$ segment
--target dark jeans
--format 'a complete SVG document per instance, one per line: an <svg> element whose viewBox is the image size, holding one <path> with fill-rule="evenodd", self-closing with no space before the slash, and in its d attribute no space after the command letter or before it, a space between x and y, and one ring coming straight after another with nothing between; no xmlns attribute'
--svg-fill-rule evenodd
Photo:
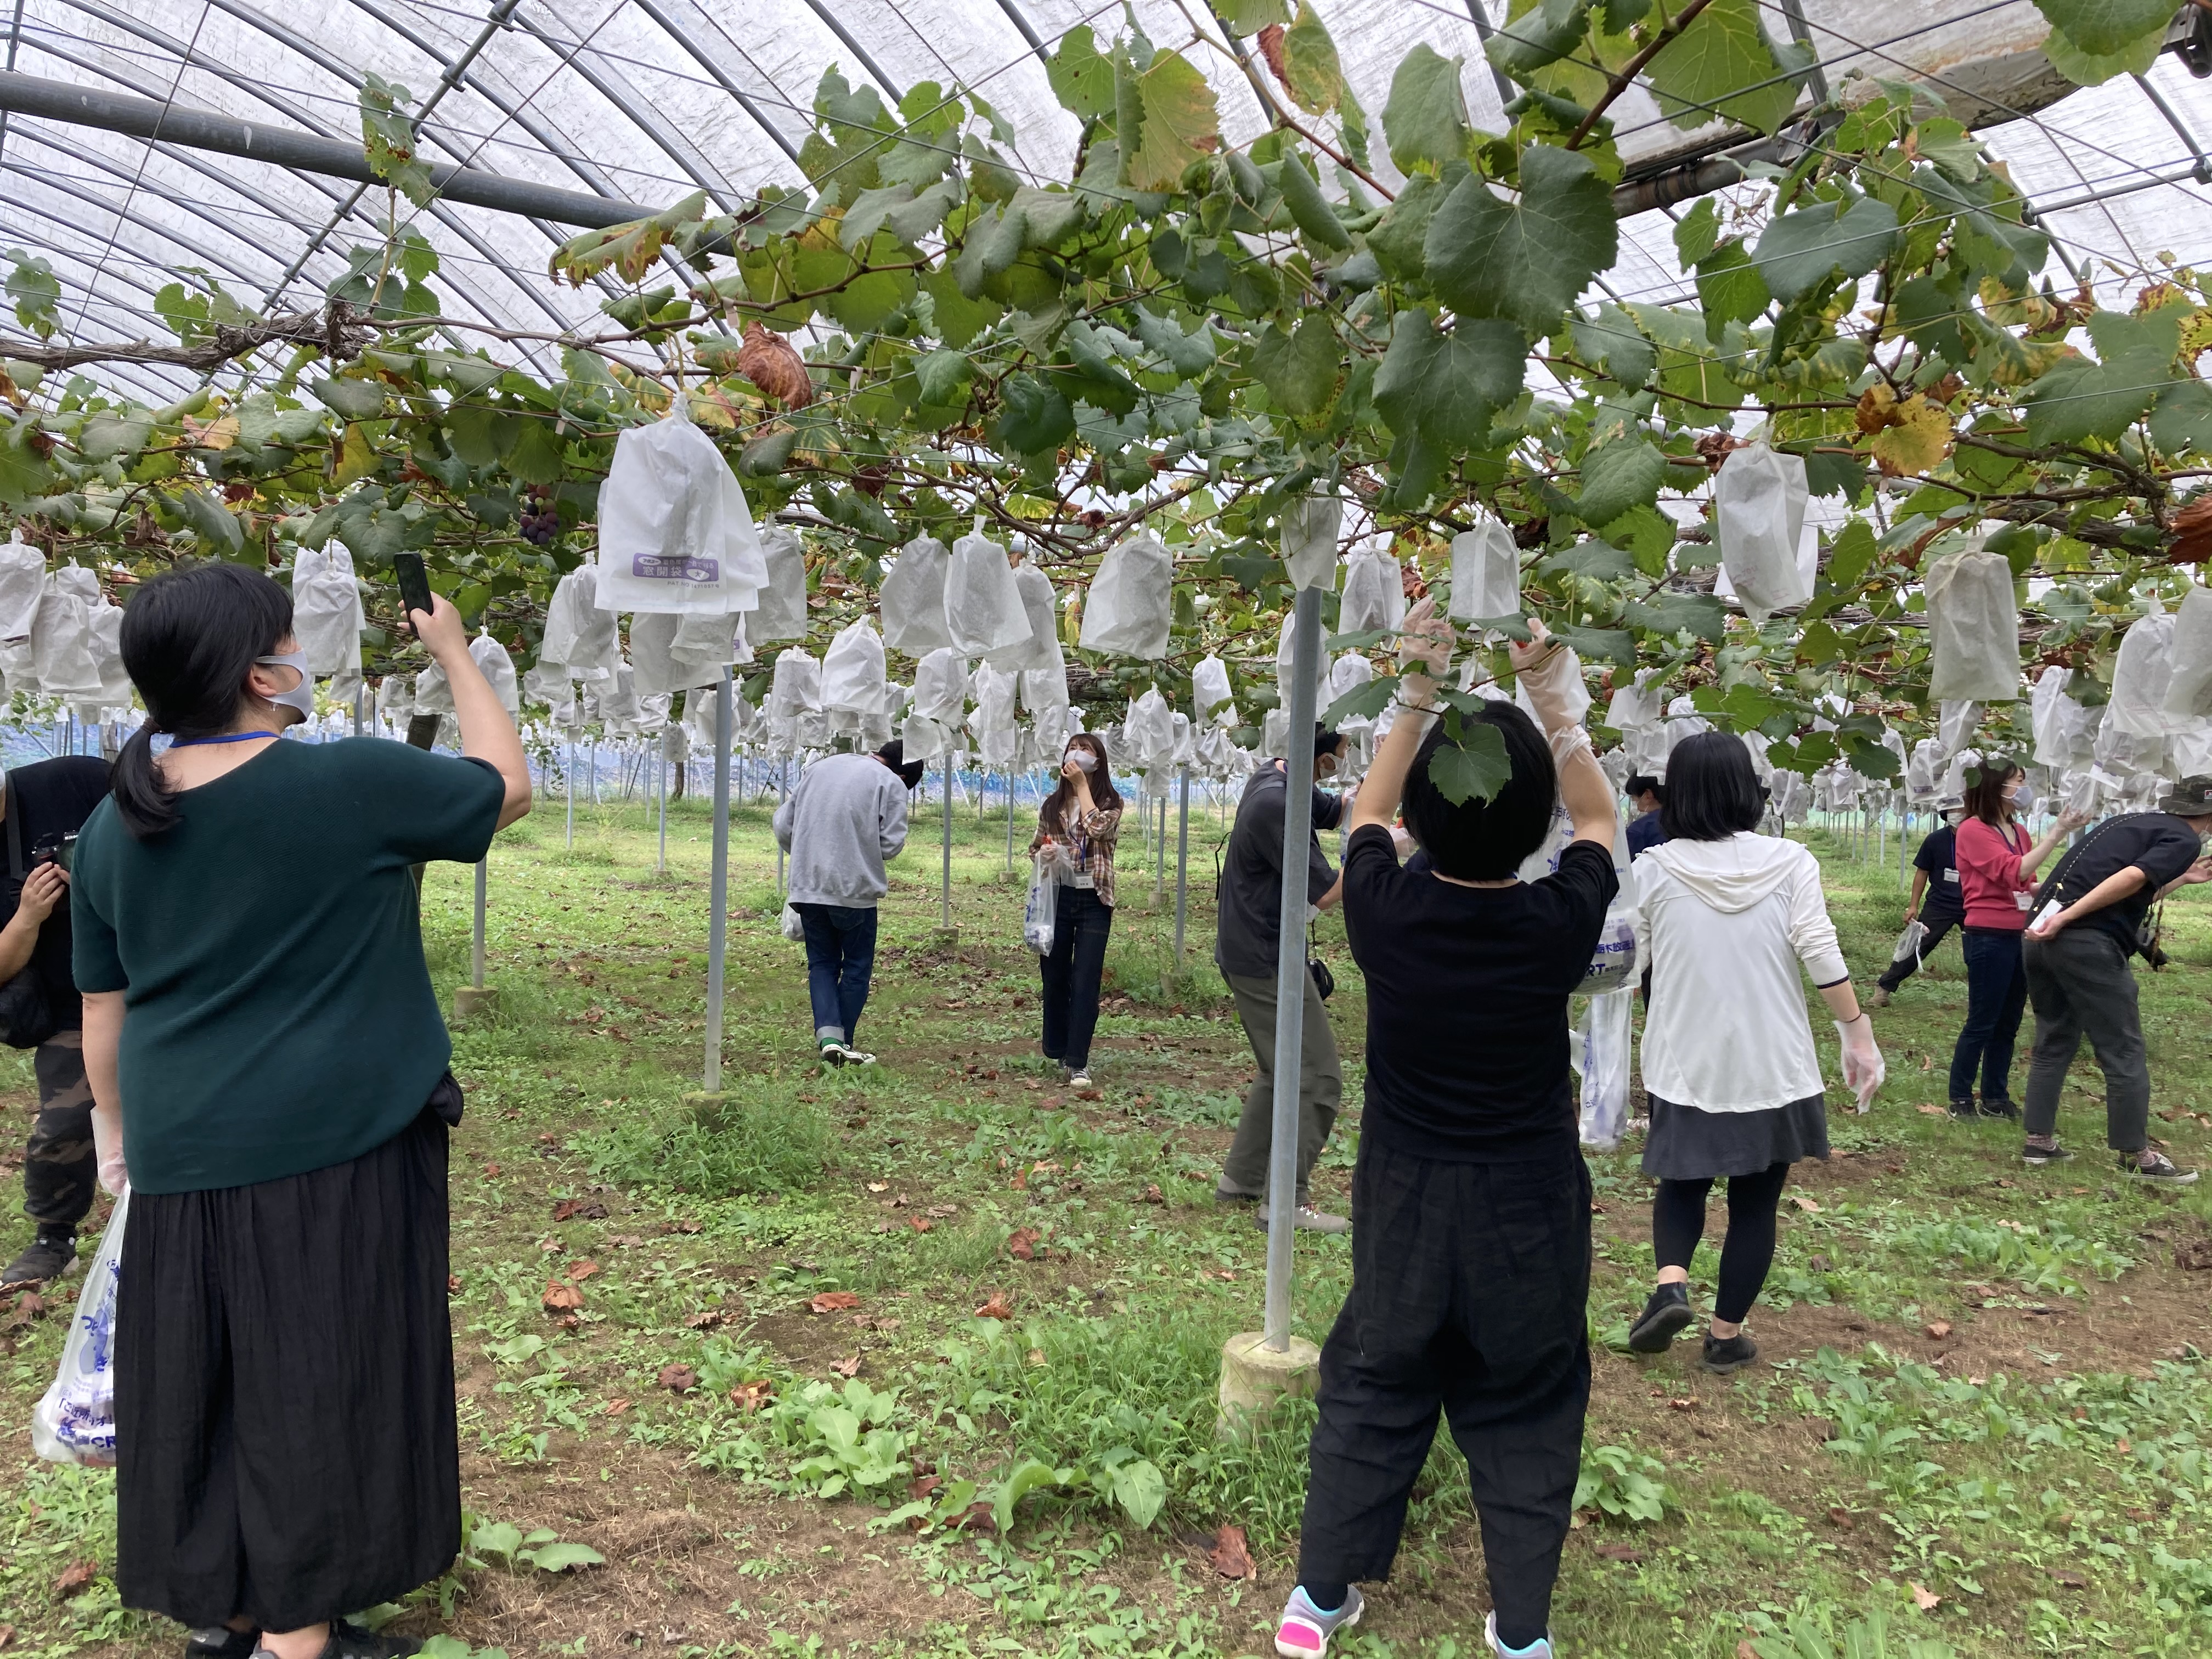
<svg viewBox="0 0 2212 1659"><path fill-rule="evenodd" d="M1758 1294L1771 1267L1776 1243L1776 1214L1790 1164L1780 1162L1757 1174L1726 1176L1729 1218L1721 1254L1713 1315L1724 1322L1741 1323ZM1652 1218L1654 1255L1657 1267L1688 1268L1704 1231L1711 1180L1660 1180L1655 1194Z"/></svg>
<svg viewBox="0 0 2212 1659"><path fill-rule="evenodd" d="M2100 927L2082 926L2066 928L2052 939L2027 941L2024 949L2025 973L2038 1020L2024 1103L2025 1129L2029 1135L2047 1136L2053 1133L2063 1079L2086 1033L2105 1079L2108 1146L2118 1152L2138 1152L2148 1145L2149 1078L2137 1006L2137 987L2127 956L2118 939Z"/></svg>
<svg viewBox="0 0 2212 1659"><path fill-rule="evenodd" d="M858 1020L867 999L878 929L877 909L802 902L793 906L801 917L807 960L810 998L817 1038L847 1043L854 1041Z"/></svg>
<svg viewBox="0 0 2212 1659"><path fill-rule="evenodd" d="M1929 929L1917 956L1911 954L1892 962L1880 976L1877 982L1886 991L1893 993L1903 981L1913 975L1945 938L1961 925L1955 915L1931 919L1923 915L1921 919Z"/></svg>
<svg viewBox="0 0 2212 1659"><path fill-rule="evenodd" d="M74 1229L88 1212L97 1188L97 1170L91 1124L92 1097L83 1061L82 1030L68 1030L58 1032L35 1049L34 1067L40 1097L38 1110L27 1147L24 1173L24 1212L40 1226Z"/></svg>
<svg viewBox="0 0 2212 1659"><path fill-rule="evenodd" d="M1257 1065L1217 1190L1248 1197L1265 1196L1273 1137L1277 985L1273 977L1251 977L1224 972ZM1340 1110L1343 1090L1341 1063L1324 1004L1310 974L1301 975L1304 994L1299 1082L1299 1127L1296 1200L1306 1201L1311 1168L1326 1143Z"/></svg>
<svg viewBox="0 0 2212 1659"><path fill-rule="evenodd" d="M1571 1511L1591 1376L1585 1314L1590 1269L1590 1177L1580 1156L1519 1164L1445 1163L1398 1152L1364 1138L1354 1176L1353 1284L1322 1351L1299 1556L1299 1582L1310 1584L1387 1579L1395 1559L1410 1492L1426 1461L1441 1411L1467 1462L1500 1634L1520 1645L1543 1631Z"/></svg>
<svg viewBox="0 0 2212 1659"><path fill-rule="evenodd" d="M1061 884L1056 896L1054 935L1051 951L1041 957L1042 1054L1077 1071L1085 1070L1097 1018L1103 961L1113 919L1113 908L1099 900L1095 890Z"/></svg>
<svg viewBox="0 0 2212 1659"><path fill-rule="evenodd" d="M1949 1098L1956 1102L1972 1098L1978 1066L1981 1076L1983 1101L1987 1103L2009 1100L2008 1073L2028 993L2020 933L1966 927L1962 931L1962 950L1968 977L1968 1011L1954 1049L1949 1076Z"/></svg>

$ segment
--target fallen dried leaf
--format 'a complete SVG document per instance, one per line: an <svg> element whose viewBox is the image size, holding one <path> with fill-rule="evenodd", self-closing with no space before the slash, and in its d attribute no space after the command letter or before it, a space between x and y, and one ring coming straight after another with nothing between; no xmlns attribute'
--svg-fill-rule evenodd
<svg viewBox="0 0 2212 1659"><path fill-rule="evenodd" d="M13 1624L0 1625L0 1649L4 1649L12 1643L16 1633L16 1628Z"/></svg>
<svg viewBox="0 0 2212 1659"><path fill-rule="evenodd" d="M889 1190L890 1182L872 1181L866 1183L866 1190L872 1194L879 1194Z"/></svg>
<svg viewBox="0 0 2212 1659"><path fill-rule="evenodd" d="M1013 1232L1007 1240L1007 1249L1010 1255L1018 1261L1032 1261L1036 1259L1038 1253L1039 1230L1033 1228L1021 1228Z"/></svg>
<svg viewBox="0 0 2212 1659"><path fill-rule="evenodd" d="M690 1394L697 1387L696 1371L688 1365L672 1364L663 1368L658 1375L656 1381L659 1387L679 1395Z"/></svg>
<svg viewBox="0 0 2212 1659"><path fill-rule="evenodd" d="M483 1173L487 1179L495 1179L499 1177L501 1172L501 1165L496 1162L488 1162L483 1167Z"/></svg>
<svg viewBox="0 0 2212 1659"><path fill-rule="evenodd" d="M1923 1103L1915 1109L1919 1114L1940 1118L1948 1115L1948 1109L1943 1106Z"/></svg>
<svg viewBox="0 0 2212 1659"><path fill-rule="evenodd" d="M556 1224L574 1219L605 1219L610 1213L605 1205L595 1200L575 1198L561 1201L553 1209L552 1218Z"/></svg>
<svg viewBox="0 0 2212 1659"><path fill-rule="evenodd" d="M1681 1397L1670 1399L1668 1403L1671 1408L1679 1412L1686 1412L1697 1409L1699 1402L1695 1397Z"/></svg>
<svg viewBox="0 0 2212 1659"><path fill-rule="evenodd" d="M1821 1210L1820 1205L1810 1196L1801 1194L1791 1194L1790 1200L1802 1212L1818 1214Z"/></svg>
<svg viewBox="0 0 2212 1659"><path fill-rule="evenodd" d="M729 1391L730 1401L744 1413L749 1415L765 1407L773 1398L773 1384L763 1378L739 1384Z"/></svg>
<svg viewBox="0 0 2212 1659"><path fill-rule="evenodd" d="M611 1416L618 1416L628 1411L632 1402L626 1397L617 1397L608 1401L604 1408L604 1414Z"/></svg>
<svg viewBox="0 0 2212 1659"><path fill-rule="evenodd" d="M935 1223L921 1215L911 1215L906 1218L906 1225L916 1233L928 1233L933 1228Z"/></svg>
<svg viewBox="0 0 2212 1659"><path fill-rule="evenodd" d="M1849 1510L1839 1505L1833 1505L1827 1510L1827 1516L1831 1523L1841 1528L1848 1529L1855 1526L1855 1518Z"/></svg>
<svg viewBox="0 0 2212 1659"><path fill-rule="evenodd" d="M1934 1610L1945 1599L1942 1595L1929 1590L1919 1583L1908 1581L1908 1588L1917 1607L1923 1612Z"/></svg>
<svg viewBox="0 0 2212 1659"><path fill-rule="evenodd" d="M1220 1576L1232 1579L1244 1579L1253 1575L1254 1566L1249 1550L1244 1529L1238 1525L1225 1523L1220 1527L1208 1553L1209 1563Z"/></svg>
<svg viewBox="0 0 2212 1659"><path fill-rule="evenodd" d="M929 1206L923 1213L933 1219L951 1218L958 1213L958 1206L951 1204Z"/></svg>
<svg viewBox="0 0 2212 1659"><path fill-rule="evenodd" d="M1746 1638L1739 1641L1735 1652L1735 1659L1760 1659L1758 1650L1749 1639Z"/></svg>
<svg viewBox="0 0 2212 1659"><path fill-rule="evenodd" d="M2080 1575L2065 1570L2055 1570L2051 1575L2053 1581L2060 1586L2071 1589L2087 1589L2087 1579Z"/></svg>
<svg viewBox="0 0 2212 1659"><path fill-rule="evenodd" d="M1599 1546L1594 1553L1601 1559L1632 1565L1641 1563L1647 1559L1645 1553L1624 1544L1611 1543Z"/></svg>
<svg viewBox="0 0 2212 1659"><path fill-rule="evenodd" d="M1948 1321L1937 1320L1928 1322L1923 1328L1928 1337L1934 1340L1943 1340L1951 1334L1953 1328Z"/></svg>
<svg viewBox="0 0 2212 1659"><path fill-rule="evenodd" d="M688 1316L684 1322L687 1328L696 1329L708 1329L724 1322L726 1316L721 1310L708 1310Z"/></svg>
<svg viewBox="0 0 2212 1659"><path fill-rule="evenodd" d="M1146 1188L1141 1196L1141 1202L1156 1206L1164 1205L1166 1201L1161 1188L1158 1184L1152 1184Z"/></svg>
<svg viewBox="0 0 2212 1659"><path fill-rule="evenodd" d="M909 1487L909 1498L911 1501L918 1501L928 1498L943 1484L942 1477L934 1474L920 1475L911 1481Z"/></svg>
<svg viewBox="0 0 2212 1659"><path fill-rule="evenodd" d="M572 1283L579 1284L600 1271L599 1264L591 1259L572 1262L568 1271L568 1277Z"/></svg>
<svg viewBox="0 0 2212 1659"><path fill-rule="evenodd" d="M2131 1455L2132 1447L2129 1440L2124 1437L2118 1440L2115 1444L2115 1450L2123 1455Z"/></svg>
<svg viewBox="0 0 2212 1659"><path fill-rule="evenodd" d="M98 1563L94 1560L86 1559L74 1562L64 1570L55 1582L54 1589L57 1599L66 1600L80 1593L91 1585L98 1572Z"/></svg>
<svg viewBox="0 0 2212 1659"><path fill-rule="evenodd" d="M806 1304L811 1313L821 1315L853 1309L858 1306L861 1299L858 1293L844 1291L819 1292Z"/></svg>
<svg viewBox="0 0 2212 1659"><path fill-rule="evenodd" d="M458 1293L461 1287L461 1281L457 1274L449 1273L447 1286L449 1295Z"/></svg>
<svg viewBox="0 0 2212 1659"><path fill-rule="evenodd" d="M987 1302L975 1310L975 1316L1006 1321L1015 1317L1004 1291L994 1291Z"/></svg>
<svg viewBox="0 0 2212 1659"><path fill-rule="evenodd" d="M1048 1358L1042 1350L1038 1348L1032 1348L1028 1352L1026 1358L1027 1364L1033 1367L1045 1367L1048 1363Z"/></svg>
<svg viewBox="0 0 2212 1659"><path fill-rule="evenodd" d="M548 1313L562 1313L580 1309L583 1304L582 1294L574 1285L559 1280L549 1281L541 1298L543 1307Z"/></svg>
<svg viewBox="0 0 2212 1659"><path fill-rule="evenodd" d="M856 1376L861 1364L861 1355L855 1353L847 1358L831 1363L830 1369L836 1375L849 1379Z"/></svg>
<svg viewBox="0 0 2212 1659"><path fill-rule="evenodd" d="M972 1504L949 1525L951 1530L982 1532L996 1532L996 1522L990 1503L979 1501Z"/></svg>
<svg viewBox="0 0 2212 1659"><path fill-rule="evenodd" d="M702 1231L702 1224L696 1219L678 1219L664 1224L663 1231L674 1234L695 1235Z"/></svg>
<svg viewBox="0 0 2212 1659"><path fill-rule="evenodd" d="M2173 1257L2176 1267L2188 1271L2212 1270L2212 1239L2199 1238L2178 1244L2174 1249Z"/></svg>

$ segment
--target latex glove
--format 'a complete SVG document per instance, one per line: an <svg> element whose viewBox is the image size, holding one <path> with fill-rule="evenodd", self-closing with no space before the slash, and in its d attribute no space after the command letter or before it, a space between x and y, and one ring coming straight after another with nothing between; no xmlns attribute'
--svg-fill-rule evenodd
<svg viewBox="0 0 2212 1659"><path fill-rule="evenodd" d="M120 1196L128 1186L119 1109L94 1103L90 1115L99 1181L102 1188L112 1195Z"/></svg>
<svg viewBox="0 0 2212 1659"><path fill-rule="evenodd" d="M1852 1021L1833 1021L1840 1042L1844 1080L1855 1095L1856 1113L1863 1115L1869 1111L1872 1099L1886 1079L1886 1065L1875 1039L1869 1016L1862 1011Z"/></svg>
<svg viewBox="0 0 2212 1659"><path fill-rule="evenodd" d="M1431 681L1441 679L1448 670L1455 635L1449 622L1436 615L1437 601L1431 595L1419 601L1404 618L1400 629L1399 661L1401 673Z"/></svg>
<svg viewBox="0 0 2212 1659"><path fill-rule="evenodd" d="M1576 692L1582 689L1578 683L1578 666L1572 653L1550 639L1540 619L1530 619L1532 640L1527 646L1515 644L1508 653L1521 687L1525 688L1547 735L1580 724L1570 713Z"/></svg>

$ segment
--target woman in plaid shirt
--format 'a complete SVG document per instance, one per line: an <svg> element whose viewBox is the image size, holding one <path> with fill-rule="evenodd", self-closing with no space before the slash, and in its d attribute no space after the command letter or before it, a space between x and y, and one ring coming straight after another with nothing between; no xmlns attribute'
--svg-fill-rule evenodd
<svg viewBox="0 0 2212 1659"><path fill-rule="evenodd" d="M1031 854L1051 848L1060 854L1054 946L1040 960L1042 985L1042 1048L1047 1058L1060 1061L1071 1087L1089 1088L1088 1054L1097 1021L1103 966L1115 904L1115 860L1123 802L1112 784L1104 744L1097 736L1081 732L1069 738L1057 787L1042 804Z"/></svg>

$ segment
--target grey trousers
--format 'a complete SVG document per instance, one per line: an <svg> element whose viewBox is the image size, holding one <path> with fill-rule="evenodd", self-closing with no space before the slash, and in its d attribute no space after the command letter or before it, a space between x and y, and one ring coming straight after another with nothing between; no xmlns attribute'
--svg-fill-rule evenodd
<svg viewBox="0 0 2212 1659"><path fill-rule="evenodd" d="M1224 974L1257 1063L1257 1074L1249 1091L1219 1184L1220 1190L1257 1198L1265 1194L1272 1139L1278 997L1276 980ZM1299 1081L1299 1127L1297 1196L1303 1202L1307 1194L1310 1170L1332 1130L1342 1102L1343 1079L1340 1057L1323 1002L1310 975L1304 975L1304 996Z"/></svg>
<svg viewBox="0 0 2212 1659"><path fill-rule="evenodd" d="M2030 1000L2037 1019L2024 1103L2024 1127L2030 1135L2046 1136L2053 1133L2064 1078L2086 1033L2105 1079L2108 1146L2118 1152L2138 1152L2148 1144L2149 1078L2137 1006L2137 987L2125 953L2116 938L2100 927L2085 926L2066 928L2052 939L2025 939L2023 952Z"/></svg>

